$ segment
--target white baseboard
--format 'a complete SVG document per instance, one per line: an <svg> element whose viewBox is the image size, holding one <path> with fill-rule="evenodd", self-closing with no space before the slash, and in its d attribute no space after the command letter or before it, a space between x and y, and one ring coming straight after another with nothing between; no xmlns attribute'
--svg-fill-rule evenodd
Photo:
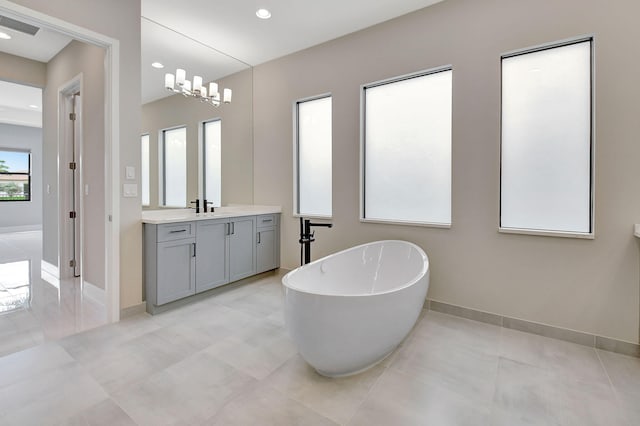
<svg viewBox="0 0 640 426"><path fill-rule="evenodd" d="M60 289L59 271L58 267L43 260L41 260L41 279L49 283L55 287Z"/></svg>
<svg viewBox="0 0 640 426"><path fill-rule="evenodd" d="M0 227L0 233L7 233L20 232L35 231L42 230L42 226L41 224L37 224L35 225L11 226L7 227Z"/></svg>
<svg viewBox="0 0 640 426"><path fill-rule="evenodd" d="M88 298L102 305L106 304L105 303L105 290L85 280L83 283L83 296Z"/></svg>

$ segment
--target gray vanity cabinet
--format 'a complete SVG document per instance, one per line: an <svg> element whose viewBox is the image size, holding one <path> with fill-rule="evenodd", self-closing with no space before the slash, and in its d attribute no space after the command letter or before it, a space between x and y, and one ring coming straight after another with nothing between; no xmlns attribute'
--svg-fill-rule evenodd
<svg viewBox="0 0 640 426"><path fill-rule="evenodd" d="M204 221L198 221L196 229L196 291L197 293L211 289L225 284L229 282L229 269L227 260L229 243L227 237L229 226L227 220L208 220Z"/></svg>
<svg viewBox="0 0 640 426"><path fill-rule="evenodd" d="M273 214L257 216L256 249L256 273L260 273L274 269L279 266L279 215Z"/></svg>
<svg viewBox="0 0 640 426"><path fill-rule="evenodd" d="M147 312L155 313L158 306L269 270L277 268L279 264L279 214L269 214L199 220L187 222L152 224L144 223L144 253L145 263L144 272Z"/></svg>
<svg viewBox="0 0 640 426"><path fill-rule="evenodd" d="M175 224L151 225L145 226L145 263L146 299L156 305L160 305L195 294L195 224L190 222Z"/></svg>
<svg viewBox="0 0 640 426"><path fill-rule="evenodd" d="M255 259L256 246L254 240L256 225L255 216L238 217L230 221L229 242L229 277L231 282L256 274Z"/></svg>

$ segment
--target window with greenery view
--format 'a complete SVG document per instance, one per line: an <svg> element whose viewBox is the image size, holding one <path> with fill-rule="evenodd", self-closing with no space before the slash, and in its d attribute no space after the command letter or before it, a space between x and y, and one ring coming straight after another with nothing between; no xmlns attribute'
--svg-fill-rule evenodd
<svg viewBox="0 0 640 426"><path fill-rule="evenodd" d="M4 148L0 148L0 202L9 201L30 201L31 197L31 160L29 151L16 150Z"/></svg>

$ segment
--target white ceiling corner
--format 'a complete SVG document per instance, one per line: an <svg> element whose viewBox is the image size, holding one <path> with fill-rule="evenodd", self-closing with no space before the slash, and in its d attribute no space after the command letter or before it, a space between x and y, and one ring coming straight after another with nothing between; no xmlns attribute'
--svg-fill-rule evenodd
<svg viewBox="0 0 640 426"><path fill-rule="evenodd" d="M178 3L173 0L142 0L142 47L143 103L170 95L163 87L165 72L174 72L177 66L184 68L189 76L195 74L203 76L204 80L220 78L250 66L254 66L342 36L434 4L444 0L356 0L325 0L321 1L299 0L237 0L231 1L213 0L185 0ZM267 20L258 19L255 14L257 8L268 8L273 16ZM163 70L152 69L150 64L158 60L168 66Z"/></svg>
<svg viewBox="0 0 640 426"><path fill-rule="evenodd" d="M42 127L42 89L13 83L4 81L0 81L0 123L34 127ZM31 105L37 107L32 109Z"/></svg>
<svg viewBox="0 0 640 426"><path fill-rule="evenodd" d="M164 74L180 67L185 69L189 78L196 74L202 76L205 82L218 79L242 70L322 43L440 2L445 0L326 0L320 1L300 0L192 0L142 0L141 35L141 70L142 102L146 103L171 95L164 88ZM42 28L34 37L0 27L13 36L13 40L0 40L0 51L46 63L72 40L65 35ZM259 7L271 10L272 18L267 20L258 19L254 14ZM164 63L165 69L152 68L151 63L157 61Z"/></svg>

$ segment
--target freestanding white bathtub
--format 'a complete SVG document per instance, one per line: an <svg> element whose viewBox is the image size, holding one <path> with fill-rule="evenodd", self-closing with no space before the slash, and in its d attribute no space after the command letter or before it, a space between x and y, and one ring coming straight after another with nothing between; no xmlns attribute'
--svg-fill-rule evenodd
<svg viewBox="0 0 640 426"><path fill-rule="evenodd" d="M424 303L429 283L429 263L426 253L415 244L403 241L387 240L360 245L331 255L295 269L283 277L285 304L285 319L288 330L302 357L322 375L334 377L356 374L378 363L393 351L409 333L418 318Z"/></svg>

